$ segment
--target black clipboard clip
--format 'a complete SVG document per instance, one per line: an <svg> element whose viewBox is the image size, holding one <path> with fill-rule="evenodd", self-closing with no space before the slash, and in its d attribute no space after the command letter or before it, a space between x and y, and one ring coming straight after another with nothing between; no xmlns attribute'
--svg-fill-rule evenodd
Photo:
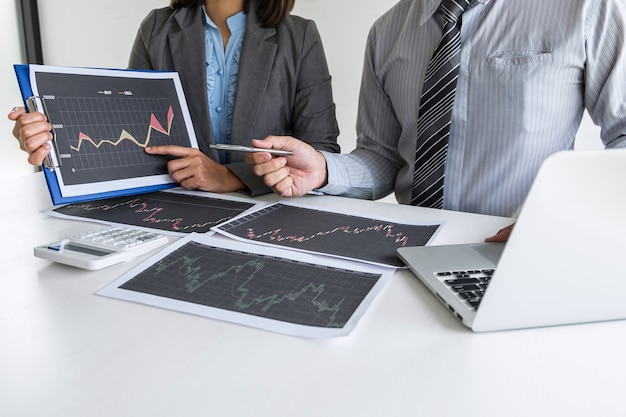
<svg viewBox="0 0 626 417"><path fill-rule="evenodd" d="M46 105L44 99L38 96L31 96L26 99L26 103L28 112L37 111L43 113L52 127L50 132L52 133L52 139L48 143L52 144L52 149L48 155L44 158L44 166L49 169L53 170L61 166L60 158L58 158L59 152L56 137L56 133L53 125L49 117Z"/></svg>

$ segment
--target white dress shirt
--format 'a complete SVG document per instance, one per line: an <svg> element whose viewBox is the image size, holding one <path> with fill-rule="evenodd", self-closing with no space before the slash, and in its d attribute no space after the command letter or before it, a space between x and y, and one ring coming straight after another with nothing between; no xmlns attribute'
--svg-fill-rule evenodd
<svg viewBox="0 0 626 417"><path fill-rule="evenodd" d="M541 162L555 151L571 149L585 108L595 123L601 126L601 139L606 147L626 147L626 2L622 0L482 0L465 12L462 18L462 42L460 72L452 118L444 191L444 209L508 216L513 216L524 201ZM328 185L319 190L325 193L364 198L380 198L394 191L399 202L409 204L417 136L416 131L419 99L427 64L441 36L441 28L434 15L441 0L402 0L374 23L367 41L357 120L357 148L351 154L325 154L328 170Z"/></svg>

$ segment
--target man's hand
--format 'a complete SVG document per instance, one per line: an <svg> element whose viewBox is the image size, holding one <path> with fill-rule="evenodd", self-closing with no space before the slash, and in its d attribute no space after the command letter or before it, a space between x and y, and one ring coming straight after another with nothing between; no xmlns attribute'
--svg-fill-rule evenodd
<svg viewBox="0 0 626 417"><path fill-rule="evenodd" d="M486 244L487 243L493 243L506 242L508 239L513 229L515 224L511 224L511 225L499 230L496 234L492 236L485 239Z"/></svg>
<svg viewBox="0 0 626 417"><path fill-rule="evenodd" d="M262 177L265 184L277 194L283 197L296 197L301 196L316 188L322 187L327 181L326 160L322 154L306 143L292 137L284 136L269 136L264 139L251 141L254 147L273 149L280 149L293 152L293 155L274 157L269 153L260 152L247 154L244 158L247 163L254 165L253 171L257 175Z"/></svg>

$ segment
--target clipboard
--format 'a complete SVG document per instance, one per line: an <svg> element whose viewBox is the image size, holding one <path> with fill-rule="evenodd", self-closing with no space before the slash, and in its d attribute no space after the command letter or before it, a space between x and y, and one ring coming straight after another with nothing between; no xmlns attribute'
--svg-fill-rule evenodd
<svg viewBox="0 0 626 417"><path fill-rule="evenodd" d="M81 82L90 78L113 76L112 80L117 81L114 74L119 74L120 79L128 80L130 86L140 83L149 83L151 79L171 81L174 92L169 93L171 101L176 109L177 116L167 117L171 126L173 117L178 116L176 121L178 130L185 138L179 145L199 148L178 75L174 72L154 71L134 71L114 69L101 70L97 69L18 64L14 67L25 108L29 111L39 111L44 113L53 127L52 151L42 165L42 170L54 205L64 204L129 195L146 193L178 186L165 171L160 174L144 177L139 171L138 167L128 168L139 174L129 178L119 178L109 181L89 181L75 186L66 184L66 179L63 175L67 159L72 157L71 152L60 150L63 141L67 141L66 132L56 128L57 124L49 110L48 99L51 95L44 92L34 91L32 78L37 70L51 74L62 74L69 79L73 76L80 77ZM141 143L131 134L119 138L117 143L111 140L101 140L93 139L85 134L81 137L83 149L99 146L103 149L111 144L128 147L132 137L135 145L147 145L147 140ZM159 129L152 129L153 125L165 130L156 116L152 113L152 118L149 122L148 135L159 136ZM144 90L148 87L142 86Z"/></svg>

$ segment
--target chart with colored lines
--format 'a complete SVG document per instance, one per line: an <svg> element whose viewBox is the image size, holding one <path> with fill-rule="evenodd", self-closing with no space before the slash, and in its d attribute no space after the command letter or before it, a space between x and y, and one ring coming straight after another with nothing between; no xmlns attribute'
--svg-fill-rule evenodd
<svg viewBox="0 0 626 417"><path fill-rule="evenodd" d="M198 148L197 141L177 73L88 69L39 66L33 66L31 77L33 92L41 99L43 107L53 128L55 157L57 162L56 173L62 194L70 196L75 195L103 193L127 187L148 187L153 185L174 182L169 176L167 168L169 157L146 154L146 146L173 145Z"/></svg>
<svg viewBox="0 0 626 417"><path fill-rule="evenodd" d="M343 334L350 331L380 289L393 273L387 268L365 266L354 262L340 265L336 259L304 254L294 254L282 249L268 250L257 245L244 244L222 239L202 239L194 235L180 240L101 290L98 294L267 329L302 336L326 336Z"/></svg>
<svg viewBox="0 0 626 417"><path fill-rule="evenodd" d="M397 248L405 246L422 246L427 244L441 226L437 224L419 225L400 223L384 219L368 218L328 211L316 208L284 203L276 203L213 228L218 232L235 239L270 245L284 246L299 250L330 255L377 264L395 267L400 267L404 265L396 255Z"/></svg>
<svg viewBox="0 0 626 417"><path fill-rule="evenodd" d="M203 233L209 232L211 227L218 225L231 219L254 207L256 203L242 199L232 199L214 196L206 193L180 192L174 190L119 197L83 202L71 203L48 210L48 214L57 217L94 220L109 224L122 224L153 229L174 234Z"/></svg>
<svg viewBox="0 0 626 417"><path fill-rule="evenodd" d="M107 147L108 146L117 147L125 141L131 142L131 146L134 145L139 148L146 148L150 143L153 131L163 134L167 137L171 136L172 125L174 116L171 104L167 111L167 128L163 127L152 111L150 114L150 120L145 138L137 139L125 129L121 130L119 138L115 139L95 139L80 131L78 137L78 143L74 146L70 144L70 149L79 153L86 152L87 146L91 145L93 150ZM143 126L140 126L138 130L143 130Z"/></svg>

